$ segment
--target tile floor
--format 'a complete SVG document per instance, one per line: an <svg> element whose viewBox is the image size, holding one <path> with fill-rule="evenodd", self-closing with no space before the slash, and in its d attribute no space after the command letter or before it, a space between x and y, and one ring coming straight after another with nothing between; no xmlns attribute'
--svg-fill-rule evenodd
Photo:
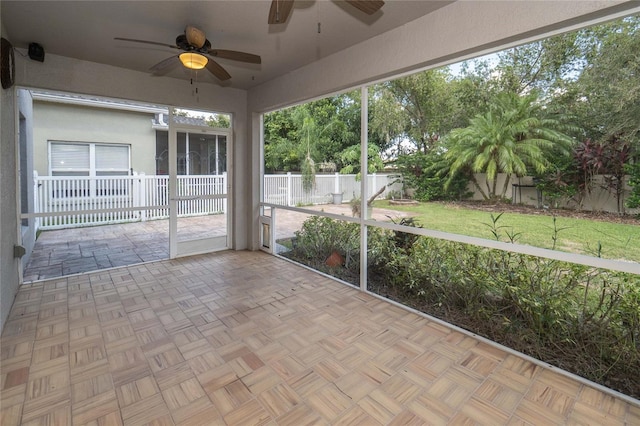
<svg viewBox="0 0 640 426"><path fill-rule="evenodd" d="M640 402L623 400L459 332L283 260L260 252L235 252L231 251L104 271L22 285L1 338L1 425L230 425L251 424L290 425L333 424L366 425L469 424L640 424Z"/></svg>

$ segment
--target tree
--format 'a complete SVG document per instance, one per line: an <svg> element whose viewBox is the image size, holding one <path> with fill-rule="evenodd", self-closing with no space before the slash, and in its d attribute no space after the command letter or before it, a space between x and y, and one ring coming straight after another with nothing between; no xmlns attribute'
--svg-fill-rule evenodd
<svg viewBox="0 0 640 426"><path fill-rule="evenodd" d="M545 97L551 95L554 90L563 87L565 81L574 78L576 72L584 66L582 51L578 42L579 33L573 32L552 37L501 51L497 54L498 62L493 71L495 78L495 84L500 91L513 92L519 94L526 94L534 91Z"/></svg>
<svg viewBox="0 0 640 426"><path fill-rule="evenodd" d="M283 171L296 171L301 170L308 154L315 162L333 162L340 168L340 154L348 145L359 144L360 136L359 95L356 91L265 114L264 122L264 134L265 146L264 150L265 168L266 172ZM301 133L305 118L313 118L313 127L317 129L324 129L320 137L313 137L312 143L308 146L300 142L303 137Z"/></svg>
<svg viewBox="0 0 640 426"><path fill-rule="evenodd" d="M328 135L329 131L335 127L343 127L345 124L336 118L333 119L323 126L318 125L315 116L311 115L311 111L307 108L302 107L297 109L294 115L294 119L299 129L298 136L299 134L298 146L307 151L301 164L302 185L305 192L309 192L312 188L314 184L316 170L314 157L321 155L322 151L318 146L327 145L327 141L331 143L331 139Z"/></svg>
<svg viewBox="0 0 640 426"><path fill-rule="evenodd" d="M633 16L585 30L583 34L586 65L580 76L576 81L573 101L578 112L583 116L583 120L591 138L598 141L608 141L612 136L637 145L640 128L640 57L640 17Z"/></svg>
<svg viewBox="0 0 640 426"><path fill-rule="evenodd" d="M446 69L437 69L422 72L380 84L374 87L373 94L371 127L372 133L378 133L387 144L395 144L396 153L400 153L404 150L398 145L404 140L408 141L413 145L412 149L422 152L427 152L432 148L440 136L451 129L452 110L454 110L455 98L448 90L448 81L451 77Z"/></svg>
<svg viewBox="0 0 640 426"><path fill-rule="evenodd" d="M288 108L265 115L264 122L264 163L265 172L287 171L299 170L302 157L297 141L299 137L298 130L293 118L294 108Z"/></svg>
<svg viewBox="0 0 640 426"><path fill-rule="evenodd" d="M231 128L230 117L228 114L214 114L207 119L207 123L210 127L219 128Z"/></svg>
<svg viewBox="0 0 640 426"><path fill-rule="evenodd" d="M399 156L395 163L398 171L402 174L404 187L414 191L413 198L422 201L438 201L461 200L471 195L467 189L470 176L463 173L457 173L452 181L447 186L447 173L449 169L449 163L445 158L443 150L439 147L427 153L418 152Z"/></svg>
<svg viewBox="0 0 640 426"><path fill-rule="evenodd" d="M361 146L359 145L353 145L342 151L341 158L343 165L339 173L348 174L357 173L357 179L359 179L361 175ZM380 151L378 146L370 142L367 147L367 156L368 154L367 169L367 173L374 173L384 168L384 164L379 153Z"/></svg>
<svg viewBox="0 0 640 426"><path fill-rule="evenodd" d="M472 182L486 200L505 196L512 175L523 176L533 172L541 173L547 170L551 163L548 155L553 151L568 155L572 144L572 139L560 130L568 126L564 126L560 117L546 117L542 105L536 102L538 97L534 94L520 96L510 91L499 95L486 114L474 116L468 127L453 130L448 137L446 157L451 163L447 184L450 184L458 173L470 170L474 173L486 173L486 179L484 189L473 175ZM498 173L505 173L507 178L500 194L496 190Z"/></svg>

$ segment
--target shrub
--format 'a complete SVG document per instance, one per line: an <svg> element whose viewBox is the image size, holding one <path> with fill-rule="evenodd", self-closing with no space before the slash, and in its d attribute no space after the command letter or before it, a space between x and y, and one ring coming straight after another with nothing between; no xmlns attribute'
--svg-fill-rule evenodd
<svg viewBox="0 0 640 426"><path fill-rule="evenodd" d="M360 249L359 224L335 220L326 217L312 216L304 222L300 230L295 232L294 243L291 250L287 256L324 272L330 272L335 275L325 264L326 259L334 252L339 253L345 260L343 275L337 274L337 276L348 280L359 273L359 267L360 261L359 257Z"/></svg>
<svg viewBox="0 0 640 426"><path fill-rule="evenodd" d="M449 185L445 185L447 178L446 173L448 165L437 152L422 153L418 152L410 154L402 155L397 159L396 164L403 176L403 180L405 187L415 189L415 199L422 201L441 201L460 200L471 197L472 193L467 188L470 178L462 172L454 177Z"/></svg>

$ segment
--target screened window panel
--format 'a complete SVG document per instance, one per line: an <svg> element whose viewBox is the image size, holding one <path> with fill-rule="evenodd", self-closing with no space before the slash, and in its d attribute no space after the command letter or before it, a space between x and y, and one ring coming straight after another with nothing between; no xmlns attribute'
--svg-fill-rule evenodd
<svg viewBox="0 0 640 426"><path fill-rule="evenodd" d="M95 162L96 170L129 170L129 146L123 145L95 145Z"/></svg>
<svg viewBox="0 0 640 426"><path fill-rule="evenodd" d="M51 143L51 170L58 170L73 171L90 170L90 154L89 145L85 144L55 143Z"/></svg>
<svg viewBox="0 0 640 426"><path fill-rule="evenodd" d="M227 171L227 162L226 164L227 156L227 148L226 137L220 137L218 144L218 158L217 165L218 173L221 174Z"/></svg>

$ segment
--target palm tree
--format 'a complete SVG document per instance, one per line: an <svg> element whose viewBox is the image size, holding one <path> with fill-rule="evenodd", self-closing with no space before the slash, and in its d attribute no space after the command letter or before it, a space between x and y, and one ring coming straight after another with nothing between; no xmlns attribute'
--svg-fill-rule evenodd
<svg viewBox="0 0 640 426"><path fill-rule="evenodd" d="M562 117L545 116L544 107L537 102L537 95L531 94L522 96L510 92L499 94L487 114L474 116L470 121L470 125L465 128L454 129L448 136L446 158L451 162L447 186L458 172L471 171L473 183L485 199L504 198L513 175L523 176L533 172L544 173L551 164L549 157L553 155L569 155L573 139L562 131L574 128L562 124ZM506 173L506 178L501 193L497 194L496 189L498 173ZM485 173L485 192L474 173Z"/></svg>

